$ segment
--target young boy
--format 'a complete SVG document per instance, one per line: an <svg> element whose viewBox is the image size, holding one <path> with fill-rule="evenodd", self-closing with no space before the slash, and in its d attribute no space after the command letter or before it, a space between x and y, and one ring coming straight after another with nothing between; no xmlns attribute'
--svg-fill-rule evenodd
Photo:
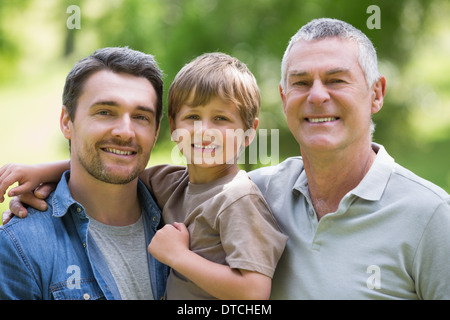
<svg viewBox="0 0 450 320"><path fill-rule="evenodd" d="M270 296L271 278L288 238L282 234L262 195L244 171L240 170L237 163L238 155L253 139L258 123L257 115L260 107L259 91L255 78L245 65L237 59L221 53L210 53L198 57L181 69L169 90L168 113L172 136L186 160L187 167L163 165L146 169L141 178L156 198L163 211L163 218L166 224L155 236L149 246L150 254L172 268L168 280L166 294L166 299L266 299ZM14 179L32 180L27 178L37 172L31 172Z"/></svg>

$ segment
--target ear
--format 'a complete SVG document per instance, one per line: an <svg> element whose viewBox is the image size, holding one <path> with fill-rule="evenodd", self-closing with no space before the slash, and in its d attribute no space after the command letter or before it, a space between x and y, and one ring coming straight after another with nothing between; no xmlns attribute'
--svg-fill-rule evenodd
<svg viewBox="0 0 450 320"><path fill-rule="evenodd" d="M377 82L373 85L371 113L374 114L376 113L382 108L385 95L386 91L386 80L384 76L381 76Z"/></svg>
<svg viewBox="0 0 450 320"><path fill-rule="evenodd" d="M245 147L248 147L254 139L256 135L256 130L259 124L259 119L256 117L254 120L253 126L251 129L250 127L251 133L250 135L245 137Z"/></svg>
<svg viewBox="0 0 450 320"><path fill-rule="evenodd" d="M159 124L157 129L155 133L155 137L154 142L152 148L154 147L158 138L160 129L160 124Z"/></svg>
<svg viewBox="0 0 450 320"><path fill-rule="evenodd" d="M69 113L66 106L62 106L62 109L60 119L60 127L63 134L66 139L71 140L72 136L73 127L73 123L70 119Z"/></svg>
<svg viewBox="0 0 450 320"><path fill-rule="evenodd" d="M286 113L286 97L283 91L281 84L279 86L279 91L282 102L284 113Z"/></svg>
<svg viewBox="0 0 450 320"><path fill-rule="evenodd" d="M173 118L169 116L168 118L169 122L170 129L171 135L175 129L176 129L174 120Z"/></svg>

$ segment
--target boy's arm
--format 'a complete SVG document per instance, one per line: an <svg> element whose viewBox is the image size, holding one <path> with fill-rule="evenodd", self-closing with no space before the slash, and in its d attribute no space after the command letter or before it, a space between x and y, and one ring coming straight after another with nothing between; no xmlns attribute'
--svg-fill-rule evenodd
<svg viewBox="0 0 450 320"><path fill-rule="evenodd" d="M9 187L17 181L19 186L11 189L7 194L14 197L10 202L10 210L3 212L2 217L3 224L5 224L12 218L13 214L22 217L26 217L28 211L23 204L26 204L38 210L46 210L47 204L44 200L55 188L56 183L60 180L62 173L70 168L70 160L58 161L60 162L37 164L39 165L9 164L0 168L0 202L4 202L4 194Z"/></svg>
<svg viewBox="0 0 450 320"><path fill-rule="evenodd" d="M271 278L260 273L246 270L237 269L233 269L226 265L219 264L208 260L189 250L189 233L186 227L183 223L176 223L173 225L167 225L158 231L153 238L149 246L149 252L157 259L161 262L171 267L192 281L201 288L217 298L226 300L233 299L256 299L254 300L268 299L270 295L271 285Z"/></svg>
<svg viewBox="0 0 450 320"><path fill-rule="evenodd" d="M65 160L56 162L33 165L17 164L7 164L0 168L0 202L4 202L4 195L9 187L18 181L18 186L13 188L8 192L8 196L11 197L34 191L40 184L48 182L57 182L60 180L62 173L70 168L70 160Z"/></svg>

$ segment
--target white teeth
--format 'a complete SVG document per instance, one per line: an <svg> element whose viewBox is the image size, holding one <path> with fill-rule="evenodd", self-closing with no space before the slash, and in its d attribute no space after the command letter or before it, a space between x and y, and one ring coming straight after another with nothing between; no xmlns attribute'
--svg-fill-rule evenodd
<svg viewBox="0 0 450 320"><path fill-rule="evenodd" d="M208 145L204 146L202 145L194 144L194 148L210 149L214 149L217 148L213 145Z"/></svg>
<svg viewBox="0 0 450 320"><path fill-rule="evenodd" d="M111 148L106 148L105 151L116 154L121 155L132 155L133 153L134 152L128 151L123 151Z"/></svg>
<svg viewBox="0 0 450 320"><path fill-rule="evenodd" d="M323 122L327 122L337 120L337 118L335 117L328 117L324 118L308 118L308 121L311 122L316 123Z"/></svg>

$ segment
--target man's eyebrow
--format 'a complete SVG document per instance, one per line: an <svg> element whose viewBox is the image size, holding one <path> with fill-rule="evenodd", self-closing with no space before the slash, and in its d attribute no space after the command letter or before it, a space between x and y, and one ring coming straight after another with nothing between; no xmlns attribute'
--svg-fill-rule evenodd
<svg viewBox="0 0 450 320"><path fill-rule="evenodd" d="M152 109L152 108L145 106L137 106L137 108L136 109L141 111L146 112L153 114L157 113L155 111L155 110Z"/></svg>
<svg viewBox="0 0 450 320"><path fill-rule="evenodd" d="M308 75L308 72L299 70L300 71L295 70L288 72L288 77L300 77Z"/></svg>
<svg viewBox="0 0 450 320"><path fill-rule="evenodd" d="M118 103L115 101L106 100L104 101L99 101L94 103L91 107L100 106L106 106L115 107L119 107L119 103ZM150 113L155 114L155 110L147 106L138 105L136 108L136 109L141 111Z"/></svg>
<svg viewBox="0 0 450 320"><path fill-rule="evenodd" d="M346 68L342 68L338 67L339 68L334 68L329 70L324 73L327 75L332 75L342 73L346 73L350 72L350 69ZM300 70L293 70L288 73L288 77L301 77L309 75L310 74L306 71Z"/></svg>
<svg viewBox="0 0 450 320"><path fill-rule="evenodd" d="M346 73L350 72L350 69L346 68L336 68L329 70L325 73L328 75L332 75L342 73Z"/></svg>
<svg viewBox="0 0 450 320"><path fill-rule="evenodd" d="M92 106L92 107L97 106L113 106L118 107L119 104L117 102L113 101L106 100L104 101L98 101L93 103Z"/></svg>

